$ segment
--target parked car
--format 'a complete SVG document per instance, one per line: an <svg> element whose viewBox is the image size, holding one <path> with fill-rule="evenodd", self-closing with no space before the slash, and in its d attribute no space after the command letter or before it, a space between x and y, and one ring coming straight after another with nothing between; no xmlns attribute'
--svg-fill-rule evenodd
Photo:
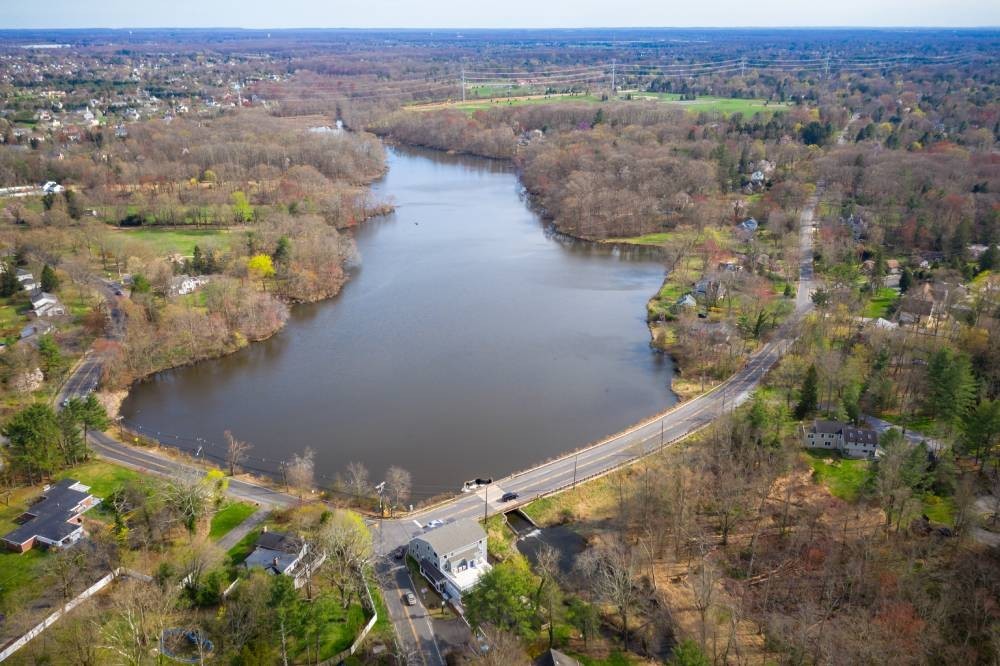
<svg viewBox="0 0 1000 666"><path fill-rule="evenodd" d="M519 494L516 492L505 492L501 498L501 502L509 502L515 500L519 498Z"/></svg>
<svg viewBox="0 0 1000 666"><path fill-rule="evenodd" d="M394 555L395 559L400 560L404 559L406 551L406 546L401 546L394 551Z"/></svg>
<svg viewBox="0 0 1000 666"><path fill-rule="evenodd" d="M428 522L425 526L426 528L431 529L439 527L443 525L445 522L439 519L435 519Z"/></svg>
<svg viewBox="0 0 1000 666"><path fill-rule="evenodd" d="M405 603L409 606L413 606L416 604L416 600L415 595L411 592L407 592L404 597Z"/></svg>

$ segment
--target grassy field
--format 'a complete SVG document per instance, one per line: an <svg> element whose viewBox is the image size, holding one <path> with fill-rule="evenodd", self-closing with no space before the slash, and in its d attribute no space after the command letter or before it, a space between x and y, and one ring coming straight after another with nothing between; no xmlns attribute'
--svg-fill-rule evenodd
<svg viewBox="0 0 1000 666"><path fill-rule="evenodd" d="M874 318L885 317L889 312L890 307L900 298L900 293L896 290L892 288L881 288L868 302L864 311L863 316L869 318Z"/></svg>
<svg viewBox="0 0 1000 666"><path fill-rule="evenodd" d="M784 110L788 108L787 104L760 99L739 99L707 96L698 98L694 100L681 100L678 93L662 93L636 92L632 94L632 100L648 100L676 104L685 108L694 113L705 112L718 112L728 115L734 113L741 113L750 116L758 112Z"/></svg>
<svg viewBox="0 0 1000 666"><path fill-rule="evenodd" d="M835 453L824 451L807 451L808 461L813 470L813 474L815 479L829 488L831 494L846 501L855 502L860 496L869 474L869 461L864 459L855 459L841 458Z"/></svg>
<svg viewBox="0 0 1000 666"><path fill-rule="evenodd" d="M631 93L631 101L655 101L679 106L693 113L716 112L726 115L740 113L749 116L759 112L783 110L789 108L786 104L760 99L736 99L717 97L703 97L692 100L681 100L678 93L655 93L637 92ZM477 99L467 99L467 101L440 102L425 104L419 103L408 106L409 109L422 111L446 108L455 109L470 113L481 110L498 107L549 104L561 102L581 102L593 104L606 103L599 94L565 94L512 96L505 90L498 90L496 96L489 99L481 99L489 91L483 90ZM624 96L619 96L612 101L620 102L630 101Z"/></svg>
<svg viewBox="0 0 1000 666"><path fill-rule="evenodd" d="M9 304L5 304L0 307L0 333L13 332L21 328L26 320L22 316L18 314L15 307Z"/></svg>
<svg viewBox="0 0 1000 666"><path fill-rule="evenodd" d="M213 515L210 525L209 538L214 541L219 540L237 526L252 515L256 511L256 507L243 502L233 501L226 503L220 510Z"/></svg>
<svg viewBox="0 0 1000 666"><path fill-rule="evenodd" d="M140 241L152 247L154 251L160 254L179 253L186 256L192 254L195 245L205 246L208 242L227 244L231 241L230 232L224 229L166 229L145 228L124 230L117 232L128 238Z"/></svg>

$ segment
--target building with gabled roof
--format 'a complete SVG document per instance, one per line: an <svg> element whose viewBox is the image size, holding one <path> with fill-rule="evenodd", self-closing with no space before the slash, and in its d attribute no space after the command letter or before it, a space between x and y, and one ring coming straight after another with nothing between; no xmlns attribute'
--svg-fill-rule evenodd
<svg viewBox="0 0 1000 666"><path fill-rule="evenodd" d="M873 430L858 427L838 421L822 420L815 420L811 426L804 431L804 445L809 448L830 450L840 452L843 456L858 458L875 457L878 445L878 433Z"/></svg>
<svg viewBox="0 0 1000 666"><path fill-rule="evenodd" d="M487 560L487 535L477 521L470 519L461 519L424 532L411 540L408 551L419 565L421 573L435 588L439 593L452 600L459 600L462 593L472 588L491 567Z"/></svg>
<svg viewBox="0 0 1000 666"><path fill-rule="evenodd" d="M16 521L19 526L2 537L2 541L8 548L17 552L24 552L39 544L47 547L62 548L70 546L77 542L85 533L82 524L82 514L100 503L100 499L90 495L89 487L73 479L64 479L51 486L46 486L40 498L33 504Z"/></svg>

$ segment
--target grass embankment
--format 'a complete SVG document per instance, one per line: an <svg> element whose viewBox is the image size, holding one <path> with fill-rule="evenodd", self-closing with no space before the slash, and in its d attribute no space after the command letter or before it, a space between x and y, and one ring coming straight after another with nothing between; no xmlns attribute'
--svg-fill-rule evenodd
<svg viewBox="0 0 1000 666"><path fill-rule="evenodd" d="M209 530L209 538L214 541L219 540L255 513L257 508L247 503L236 501L228 501L212 517Z"/></svg>

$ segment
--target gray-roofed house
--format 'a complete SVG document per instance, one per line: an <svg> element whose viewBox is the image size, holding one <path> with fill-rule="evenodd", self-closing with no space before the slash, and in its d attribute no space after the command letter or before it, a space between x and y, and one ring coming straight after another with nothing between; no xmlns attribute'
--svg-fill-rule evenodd
<svg viewBox="0 0 1000 666"><path fill-rule="evenodd" d="M88 487L73 479L65 479L45 488L40 498L23 514L16 520L18 527L1 538L9 549L22 553L39 544L46 547L61 548L70 546L78 541L85 534L82 522L82 514L102 501L91 495Z"/></svg>
<svg viewBox="0 0 1000 666"><path fill-rule="evenodd" d="M315 556L308 542L296 535L269 531L265 528L256 541L254 550L244 561L244 565L248 570L257 567L272 575L287 575L293 577L296 589L304 585L309 575L325 561L326 554Z"/></svg>
<svg viewBox="0 0 1000 666"><path fill-rule="evenodd" d="M462 593L472 588L483 574L491 569L487 561L487 535L479 523L471 519L461 519L427 531L413 538L408 546L409 553L419 565L422 574L438 592L450 599L458 601Z"/></svg>
<svg viewBox="0 0 1000 666"><path fill-rule="evenodd" d="M878 444L878 433L873 430L857 427L837 421L817 420L810 427L805 430L804 439L805 446L809 448L836 451L847 457L860 458L875 456Z"/></svg>

